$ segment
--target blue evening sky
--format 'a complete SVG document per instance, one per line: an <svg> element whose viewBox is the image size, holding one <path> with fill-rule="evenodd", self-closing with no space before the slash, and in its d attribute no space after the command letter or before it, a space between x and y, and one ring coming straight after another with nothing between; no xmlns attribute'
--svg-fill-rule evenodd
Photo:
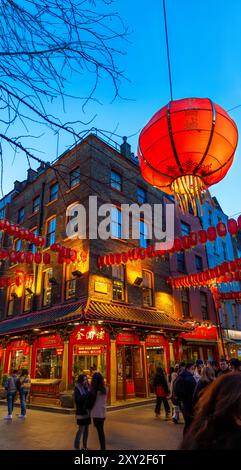
<svg viewBox="0 0 241 470"><path fill-rule="evenodd" d="M171 0L166 0L173 85L174 99L185 97L209 97L227 110L241 104L241 0ZM128 101L116 99L113 103L110 82L104 80L98 90L96 96L102 103L89 103L85 111L85 121L97 114L93 126L112 131L117 127L116 133L120 135L130 135L138 132L156 111L170 100L164 30L162 0L117 0L111 9L119 12L130 29L129 42L122 45L127 54L118 59L119 67L125 70L125 74L130 81L122 82L121 95L132 100ZM232 215L241 212L240 145L236 152L234 164L224 180L212 188L211 193L217 197L226 213ZM14 180L24 180L28 166L24 154L18 153L14 161L11 155L4 154L4 193L11 191ZM51 161L73 143L70 136L60 134L58 151L56 147L56 137L48 135L34 142L32 146L41 149L40 157L47 161ZM66 102L65 120L84 119L79 100L71 103ZM78 78L73 80L71 91L81 94L88 84L89 76L86 83ZM241 134L241 107L229 113L235 121ZM136 152L138 134L128 140L132 145L132 150ZM57 102L50 111L54 114L63 114ZM43 132L35 128L35 134ZM33 161L33 169L37 166Z"/></svg>

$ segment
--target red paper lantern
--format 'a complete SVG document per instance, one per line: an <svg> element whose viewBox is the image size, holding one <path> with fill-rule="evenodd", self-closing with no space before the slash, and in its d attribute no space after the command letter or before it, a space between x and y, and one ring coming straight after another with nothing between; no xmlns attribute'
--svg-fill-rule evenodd
<svg viewBox="0 0 241 470"><path fill-rule="evenodd" d="M19 237L20 239L24 239L25 237L25 229L20 229L19 232Z"/></svg>
<svg viewBox="0 0 241 470"><path fill-rule="evenodd" d="M45 264L49 264L51 259L50 254L51 253L46 252L45 254L44 252L43 259L43 263Z"/></svg>
<svg viewBox="0 0 241 470"><path fill-rule="evenodd" d="M207 234L205 230L199 230L198 233L198 239L200 243L205 244L206 244L207 240Z"/></svg>
<svg viewBox="0 0 241 470"><path fill-rule="evenodd" d="M7 222L3 219L0 219L0 230L4 230L5 228L5 222Z"/></svg>
<svg viewBox="0 0 241 470"><path fill-rule="evenodd" d="M223 179L232 164L238 138L238 132L235 123L221 107L206 98L187 98L171 102L155 114L141 132L139 140L138 153L141 171L144 179L149 183L167 193L175 195L183 210L188 211L188 203L192 204L195 214L197 214L196 200L202 203L201 193L205 193L208 187Z"/></svg>
<svg viewBox="0 0 241 470"><path fill-rule="evenodd" d="M177 238L174 239L174 247L176 252L180 252L182 250L183 244L182 246L182 241L181 239L177 237Z"/></svg>
<svg viewBox="0 0 241 470"><path fill-rule="evenodd" d="M32 264L34 260L34 254L32 252L28 252L27 254L26 252L26 263L28 264Z"/></svg>
<svg viewBox="0 0 241 470"><path fill-rule="evenodd" d="M197 244L198 240L198 236L196 232L191 232L189 236L190 238L190 243L192 247L195 247Z"/></svg>
<svg viewBox="0 0 241 470"><path fill-rule="evenodd" d="M20 263L24 263L26 258L25 255L25 253L23 252L18 252L17 255L17 261Z"/></svg>
<svg viewBox="0 0 241 470"><path fill-rule="evenodd" d="M217 236L216 230L214 226L213 228L212 226L208 228L207 231L207 237L209 241L214 242L216 240Z"/></svg>
<svg viewBox="0 0 241 470"><path fill-rule="evenodd" d="M18 255L19 254L15 251L11 251L9 254L9 258L10 262L16 263L18 258L17 254Z"/></svg>
<svg viewBox="0 0 241 470"><path fill-rule="evenodd" d="M191 245L190 238L190 237L186 235L187 236L183 236L182 238L183 244L183 246L185 250L189 250Z"/></svg>
<svg viewBox="0 0 241 470"><path fill-rule="evenodd" d="M240 215L237 220L238 228L240 231L241 229L241 215Z"/></svg>
<svg viewBox="0 0 241 470"><path fill-rule="evenodd" d="M34 258L34 260L36 264L40 264L42 261L42 254L40 253L35 253Z"/></svg>
<svg viewBox="0 0 241 470"><path fill-rule="evenodd" d="M236 236L238 229L238 225L235 219L228 219L228 229L229 233L233 236Z"/></svg>
<svg viewBox="0 0 241 470"><path fill-rule="evenodd" d="M0 249L0 259L3 260L1 259L6 259L8 256L8 251L4 249Z"/></svg>
<svg viewBox="0 0 241 470"><path fill-rule="evenodd" d="M216 227L217 233L221 238L222 236L222 238L226 236L227 232L227 228L225 224L224 223L220 221L217 225Z"/></svg>

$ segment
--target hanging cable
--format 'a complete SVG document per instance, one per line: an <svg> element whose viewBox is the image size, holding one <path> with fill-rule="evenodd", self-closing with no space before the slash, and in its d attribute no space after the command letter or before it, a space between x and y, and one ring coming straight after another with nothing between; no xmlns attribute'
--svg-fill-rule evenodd
<svg viewBox="0 0 241 470"><path fill-rule="evenodd" d="M166 45L167 52L168 66L169 80L170 92L171 102L173 99L172 83L171 70L170 60L169 47L168 37L167 22L166 11L165 0L163 0L164 21L165 25L165 29Z"/></svg>

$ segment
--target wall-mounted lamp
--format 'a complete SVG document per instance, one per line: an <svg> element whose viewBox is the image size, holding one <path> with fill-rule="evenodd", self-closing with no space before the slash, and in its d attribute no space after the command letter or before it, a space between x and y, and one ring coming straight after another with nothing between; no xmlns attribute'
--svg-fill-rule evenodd
<svg viewBox="0 0 241 470"><path fill-rule="evenodd" d="M78 270L76 270L72 272L72 274L74 277L78 277L79 278L83 276L82 272Z"/></svg>
<svg viewBox="0 0 241 470"><path fill-rule="evenodd" d="M11 297L16 300L18 297L16 293L14 291L12 294L11 292Z"/></svg>
<svg viewBox="0 0 241 470"><path fill-rule="evenodd" d="M134 280L134 285L137 286L141 286L142 282L143 282L143 278L141 277L136 277L135 282Z"/></svg>
<svg viewBox="0 0 241 470"><path fill-rule="evenodd" d="M30 295L33 295L33 293L32 289L27 287L26 290Z"/></svg>

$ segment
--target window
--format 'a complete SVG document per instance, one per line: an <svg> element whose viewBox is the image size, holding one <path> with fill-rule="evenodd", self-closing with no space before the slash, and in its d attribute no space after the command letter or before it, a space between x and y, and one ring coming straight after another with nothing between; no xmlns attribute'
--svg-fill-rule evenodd
<svg viewBox="0 0 241 470"><path fill-rule="evenodd" d="M73 187L80 183L80 170L81 169L78 168L74 169L74 170L70 172L70 188L74 188Z"/></svg>
<svg viewBox="0 0 241 470"><path fill-rule="evenodd" d="M51 303L52 284L50 282L51 277L52 279L53 273L52 269L50 269L44 272L43 273L43 290L42 295L43 293L42 300L42 305L45 306L50 305Z"/></svg>
<svg viewBox="0 0 241 470"><path fill-rule="evenodd" d="M72 269L73 269L71 265L66 265L66 275L65 280L66 278L65 285L65 300L66 300L77 297L76 296L76 279L72 274Z"/></svg>
<svg viewBox="0 0 241 470"><path fill-rule="evenodd" d="M182 221L181 222L181 232L182 236L187 235L189 235L191 230L190 225Z"/></svg>
<svg viewBox="0 0 241 470"><path fill-rule="evenodd" d="M212 212L210 211L208 211L208 225L211 226L212 226Z"/></svg>
<svg viewBox="0 0 241 470"><path fill-rule="evenodd" d="M19 239L15 241L14 248L16 252L19 252L21 249L22 240Z"/></svg>
<svg viewBox="0 0 241 470"><path fill-rule="evenodd" d="M46 247L48 247L52 245L55 241L56 222L56 217L55 217L51 219L47 222L46 239Z"/></svg>
<svg viewBox="0 0 241 470"><path fill-rule="evenodd" d="M24 207L23 207L19 209L18 214L18 223L22 223L24 220Z"/></svg>
<svg viewBox="0 0 241 470"><path fill-rule="evenodd" d="M118 173L117 172L112 170L111 173L111 187L119 191L122 191L122 176Z"/></svg>
<svg viewBox="0 0 241 470"><path fill-rule="evenodd" d="M238 330L239 328L239 321L237 305L234 302L232 305L232 311L233 323L233 327Z"/></svg>
<svg viewBox="0 0 241 470"><path fill-rule="evenodd" d="M43 348L41 349L37 349L36 362L35 377L43 379L61 379L62 375L63 353L63 349L61 348L58 349L54 348Z"/></svg>
<svg viewBox="0 0 241 470"><path fill-rule="evenodd" d="M195 255L195 258L196 270L199 272L203 271L203 261L201 256Z"/></svg>
<svg viewBox="0 0 241 470"><path fill-rule="evenodd" d="M40 207L40 196L38 196L33 199L33 203L32 212L35 213L39 211Z"/></svg>
<svg viewBox="0 0 241 470"><path fill-rule="evenodd" d="M179 272L186 273L186 267L185 258L185 254L182 252L178 253L177 254L177 269Z"/></svg>
<svg viewBox="0 0 241 470"><path fill-rule="evenodd" d="M113 207L111 210L111 236L114 238L121 238L121 231L122 217L121 210L116 207Z"/></svg>
<svg viewBox="0 0 241 470"><path fill-rule="evenodd" d="M50 195L49 200L50 202L53 201L58 198L58 194L59 186L57 182L53 184L50 188Z"/></svg>
<svg viewBox="0 0 241 470"><path fill-rule="evenodd" d="M222 247L224 260L227 261L228 257L227 256L227 250L226 243L222 241Z"/></svg>
<svg viewBox="0 0 241 470"><path fill-rule="evenodd" d="M223 319L223 324L222 326L227 329L229 329L229 319L227 309L226 302L222 302L221 305L222 305Z"/></svg>
<svg viewBox="0 0 241 470"><path fill-rule="evenodd" d="M24 296L23 313L31 311L32 307L32 305L33 293L30 292L26 289L25 288Z"/></svg>
<svg viewBox="0 0 241 470"><path fill-rule="evenodd" d="M138 186L137 189L137 199L140 204L146 203L147 201L147 193L142 187Z"/></svg>
<svg viewBox="0 0 241 470"><path fill-rule="evenodd" d="M142 294L143 292L143 305L146 306L153 306L153 298L152 279L152 273L151 273L147 271L143 271L142 273L143 281Z"/></svg>
<svg viewBox="0 0 241 470"><path fill-rule="evenodd" d="M182 310L184 319L185 318L189 318L190 316L190 302L189 293L189 289L183 289L181 292Z"/></svg>
<svg viewBox="0 0 241 470"><path fill-rule="evenodd" d="M140 245L142 248L146 248L148 243L148 224L141 220L140 223Z"/></svg>
<svg viewBox="0 0 241 470"><path fill-rule="evenodd" d="M113 282L112 287L113 285L112 293L113 291L113 300L118 301L124 301L125 281L125 274L124 267L125 266L122 265L118 266L112 266L112 272Z"/></svg>
<svg viewBox="0 0 241 470"><path fill-rule="evenodd" d="M8 296L7 314L7 316L12 316L14 312L14 305L16 293L15 292L16 287L15 284L9 287Z"/></svg>
<svg viewBox="0 0 241 470"><path fill-rule="evenodd" d="M201 310L203 320L208 320L209 318L208 311L208 307L207 294L203 292L200 292L200 296Z"/></svg>
<svg viewBox="0 0 241 470"><path fill-rule="evenodd" d="M30 243L29 246L29 251L33 253L34 255L36 252L36 245L35 245L32 243ZM35 236L38 234L37 228L33 229L30 231L33 232Z"/></svg>

